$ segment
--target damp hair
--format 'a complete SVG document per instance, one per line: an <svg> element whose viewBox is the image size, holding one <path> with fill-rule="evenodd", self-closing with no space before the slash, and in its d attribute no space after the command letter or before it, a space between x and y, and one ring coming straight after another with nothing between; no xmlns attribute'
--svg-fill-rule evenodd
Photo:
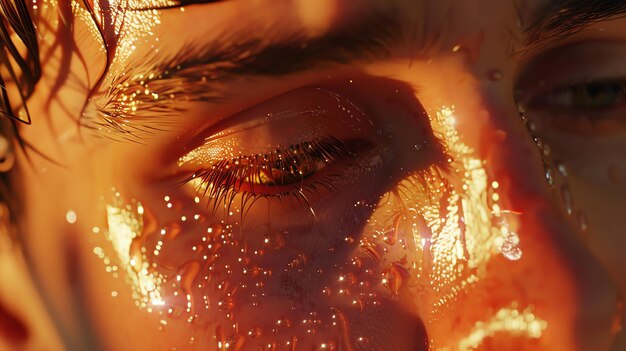
<svg viewBox="0 0 626 351"><path fill-rule="evenodd" d="M40 58L40 50L37 39L37 29L34 15L26 0L0 0L0 136L5 137L10 145L17 145L24 153L27 158L30 152L34 152L47 158L45 150L37 150L20 137L19 128L29 125L36 116L31 116L27 106L27 102L34 92L36 87L42 76L42 64ZM5 204L8 208L11 215L10 220L14 220L19 206L17 197L13 195L13 188L9 182L9 172L1 172L0 177L0 204ZM100 32L107 56L111 56L106 33L95 20L97 16L88 0L76 0L89 11ZM169 3L168 8L215 2L223 0L176 0ZM107 74L109 60L107 66L100 76L98 82ZM71 1L66 2L71 15ZM101 7L101 11L107 11L107 6ZM101 1L102 5L107 2ZM98 15L107 15L103 13Z"/></svg>
<svg viewBox="0 0 626 351"><path fill-rule="evenodd" d="M25 2L10 0L0 0L0 114L1 118L0 125L0 136L6 138L10 145L15 139L21 147L25 145L19 135L18 128L19 124L31 124L30 112L26 107L26 102L33 93L36 85L41 77L41 66L35 26ZM11 195L8 172L1 172L0 177L0 203L4 203L13 214L16 207L16 198ZM12 103L9 98L10 93L7 86L7 82L12 83L20 99L17 103ZM24 107L21 114L16 114L15 104Z"/></svg>

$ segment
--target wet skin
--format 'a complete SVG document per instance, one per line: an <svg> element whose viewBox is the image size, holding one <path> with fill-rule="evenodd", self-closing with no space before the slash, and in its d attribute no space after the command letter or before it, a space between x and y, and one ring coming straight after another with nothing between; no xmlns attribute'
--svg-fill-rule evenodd
<svg viewBox="0 0 626 351"><path fill-rule="evenodd" d="M618 350L625 346L620 331L620 292L626 289L623 262L626 128L624 121L625 20L605 19L569 36L528 42L533 16L541 4L486 0L445 2L322 2L315 10L297 2L230 1L148 13L127 12L128 31L117 39L108 74L84 101L105 65L98 36L89 33L89 19L76 12L74 33L42 25L42 51L48 59L42 80L29 104L34 124L20 129L24 138L63 166L57 166L38 156L18 158L26 212L22 220L25 251L50 312L68 349L101 349L380 350ZM189 60L164 72L160 61L202 54L188 47L218 48L259 38L271 43L288 41L300 33L304 37L271 52L243 51L198 67ZM335 49L320 38L348 36L353 28L360 34ZM40 9L41 23L55 23L54 6ZM589 81L603 83L591 90L583 88ZM291 64L304 56L307 64Z"/></svg>

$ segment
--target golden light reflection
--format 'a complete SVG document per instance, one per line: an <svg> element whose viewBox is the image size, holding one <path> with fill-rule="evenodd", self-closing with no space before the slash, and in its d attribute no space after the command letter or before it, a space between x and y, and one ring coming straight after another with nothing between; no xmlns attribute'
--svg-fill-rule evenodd
<svg viewBox="0 0 626 351"><path fill-rule="evenodd" d="M215 164L222 160L229 157L234 158L241 155L241 151L235 154L235 150L239 147L239 140L235 138L229 139L216 138L215 136L207 138L206 142L201 146L193 150L178 159L178 166L192 166L197 167L211 165Z"/></svg>
<svg viewBox="0 0 626 351"><path fill-rule="evenodd" d="M527 308L522 311L515 308L501 308L489 321L477 322L471 332L465 337L459 341L458 348L459 351L465 351L474 350L481 345L485 339L494 337L498 333L508 333L509 335L526 337L532 339L540 339L547 326L547 322L539 318L533 313L531 308Z"/></svg>
<svg viewBox="0 0 626 351"><path fill-rule="evenodd" d="M498 181L490 179L483 159L461 139L453 107L443 107L431 119L432 128L443 142L449 158L449 171L440 166L434 166L404 179L390 196L385 196L378 208L387 219L374 215L375 227L383 228L390 227L399 228L412 237L414 244L413 252L408 253L413 262L414 277L408 287L416 292L429 291L421 299L429 311L426 315L429 322L435 322L441 318L441 310L484 276L487 264L494 255L500 254L510 260L519 260L522 254L515 228L516 222L501 208ZM378 230L374 236L381 235L384 231ZM399 217L403 223L395 223Z"/></svg>
<svg viewBox="0 0 626 351"><path fill-rule="evenodd" d="M107 205L107 216L108 230L106 237L113 247L119 261L119 265L125 269L127 279L131 285L136 303L139 307L158 306L164 305L161 290L161 286L164 281L164 277L153 269L148 262L145 252L145 248L141 247L140 243L143 227L143 207L140 203L136 203L123 205L118 192L115 198L116 203Z"/></svg>

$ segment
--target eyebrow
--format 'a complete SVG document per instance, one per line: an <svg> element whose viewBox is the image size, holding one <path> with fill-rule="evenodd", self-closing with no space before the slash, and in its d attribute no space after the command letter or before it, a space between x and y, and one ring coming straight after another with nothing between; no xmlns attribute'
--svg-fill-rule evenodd
<svg viewBox="0 0 626 351"><path fill-rule="evenodd" d="M526 26L525 30L526 34L526 45L531 47L538 46L557 40L561 39L576 33L595 23L626 14L626 0L550 0L536 10L531 16L530 25Z"/></svg>
<svg viewBox="0 0 626 351"><path fill-rule="evenodd" d="M138 132L149 132L150 126L141 123L144 117L155 113L162 117L177 116L182 110L176 106L176 99L184 95L188 101L220 102L227 98L211 84L225 81L233 77L249 75L266 76L280 76L340 64L347 64L357 61L375 61L385 59L402 39L404 26L397 15L389 13L375 12L360 21L311 39L303 32L296 32L285 37L270 38L272 33L283 33L274 26L267 33L245 30L218 36L219 39L200 44L191 42L169 58L156 51L149 56L138 58L139 62L128 62L127 69L107 80L108 90L98 100L96 109L103 124L96 122L96 126L105 126L130 138ZM132 118L128 118L128 108L132 108ZM130 98L137 103L129 107ZM151 93L136 93L145 90Z"/></svg>
<svg viewBox="0 0 626 351"><path fill-rule="evenodd" d="M262 75L279 76L330 64L346 64L357 60L377 60L387 57L393 48L401 38L402 23L393 15L377 13L351 26L348 26L338 31L330 32L318 37L308 38L304 32L298 32L283 38L270 39L273 32L281 32L275 28L270 32L250 35L249 31L242 30L237 34L227 34L216 40L201 44L193 43L183 47L178 55L164 60L161 56L154 57L151 72L162 77L176 75L189 69L196 69L203 66L212 73Z"/></svg>

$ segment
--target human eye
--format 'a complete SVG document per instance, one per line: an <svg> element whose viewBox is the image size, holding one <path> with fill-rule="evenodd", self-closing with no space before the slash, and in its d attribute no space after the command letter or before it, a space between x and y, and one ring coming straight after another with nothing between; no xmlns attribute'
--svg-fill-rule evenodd
<svg viewBox="0 0 626 351"><path fill-rule="evenodd" d="M547 55L525 73L522 79L521 95L522 105L538 118L533 121L558 132L569 134L593 136L618 133L623 130L626 107L626 75L619 59L625 50L623 44L616 42L605 42L603 43L584 43L570 46ZM600 57L600 62L591 61ZM592 51L594 58L588 57Z"/></svg>
<svg viewBox="0 0 626 351"><path fill-rule="evenodd" d="M588 194L570 194L570 188L589 188L593 186L617 185L621 183L623 151L626 147L626 74L623 58L626 53L626 43L616 39L598 39L578 42L554 48L539 56L523 70L518 81L518 102L527 126L544 155L546 164L546 176L551 184L561 184L566 212L571 215L578 213L571 198L577 198L579 202L587 198ZM581 211L577 222L586 230L588 223ZM587 184L583 187L577 185L581 181Z"/></svg>
<svg viewBox="0 0 626 351"><path fill-rule="evenodd" d="M188 322L195 326L216 325L221 336L231 345L244 342L246 346L289 345L297 340L300 345L339 345L342 326L376 318L388 320L399 328L405 328L411 340L393 340L391 336L381 338L385 343L396 346L423 343L425 339L413 338L413 332L424 327L421 320L406 309L403 302L396 301L400 282L381 283L381 276L401 273L399 268L383 268L366 254L378 251L371 236L384 229L395 205L387 203L400 182L407 178L421 184L434 166L443 164L447 158L430 125L429 117L416 99L411 87L390 79L358 75L326 79L287 90L223 118L206 121L180 132L174 143L158 148L163 160L150 166L149 184L141 191L127 187L118 189L107 208L109 225L108 238L120 253L120 258L132 277L138 306L169 321L173 318ZM359 326L360 339L373 332L377 324ZM369 218L382 207L386 209L374 221Z"/></svg>
<svg viewBox="0 0 626 351"><path fill-rule="evenodd" d="M623 132L626 122L626 74L621 59L626 51L626 45L620 42L607 41L605 42L588 42L569 45L564 48L559 48L543 56L523 74L520 94L522 106L534 117L533 123L543 126L545 130L572 135L585 136L615 135Z"/></svg>
<svg viewBox="0 0 626 351"><path fill-rule="evenodd" d="M624 119L626 104L626 79L618 79L613 80L576 83L563 87L559 87L534 100L529 103L529 109L540 109L550 113L547 123L566 132L588 134L608 134L620 131L624 126Z"/></svg>
<svg viewBox="0 0 626 351"><path fill-rule="evenodd" d="M305 87L281 95L214 126L191 142L194 148L178 159L177 163L182 175L188 174L183 181L193 186L197 196L205 200L214 208L229 207L236 196L252 200L260 197L287 200L296 198L302 203L309 203L309 198L336 193L338 183L349 177L345 169L357 167L360 157L375 147L376 134L373 121L353 103L330 89L316 87Z"/></svg>
<svg viewBox="0 0 626 351"><path fill-rule="evenodd" d="M518 83L518 101L522 115L531 134L543 153L548 183L555 188L563 210L583 232L603 227L602 223L624 209L607 207L597 199L611 199L624 181L623 167L626 147L626 67L623 63L623 58L626 54L626 45L622 39L600 39L582 41L556 47L541 55L523 70ZM603 235L596 237L591 245L596 249L610 246L614 230L602 229Z"/></svg>

